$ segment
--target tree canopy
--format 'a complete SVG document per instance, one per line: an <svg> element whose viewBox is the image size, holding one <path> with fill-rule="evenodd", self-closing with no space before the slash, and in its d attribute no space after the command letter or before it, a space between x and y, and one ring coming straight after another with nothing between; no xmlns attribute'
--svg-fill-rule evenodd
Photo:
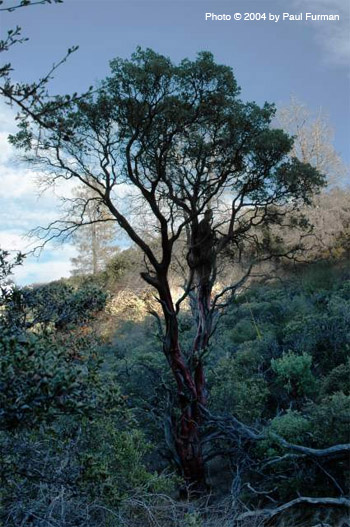
<svg viewBox="0 0 350 527"><path fill-rule="evenodd" d="M270 127L275 110L274 105L266 103L261 107L254 102L246 103L239 98L240 91L231 68L216 63L210 52L200 52L195 60L185 59L178 64L151 50L138 48L129 61L117 58L111 61L111 73L98 87L81 98L43 96L34 102L30 112L22 113L18 133L11 138L12 143L26 151L26 159L42 172L47 182L53 183L58 179L78 181L92 191L87 197L66 198L75 214L54 222L41 232L49 238L66 236L92 221L87 217L91 202L100 214L93 221L104 222L106 210L142 251L145 258L144 280L156 289L163 316L153 312L159 320L163 349L176 383L177 407L171 414L173 453L187 482L202 489L205 478L200 436L201 415L207 401L204 360L215 325L216 315L230 293L234 293L251 271L254 261L276 256L290 256L297 248L285 249L258 233L273 224L281 228L291 224L291 214L298 211L302 204L310 204L314 192L324 184L324 176L309 164L303 163L290 155L294 140L284 132ZM254 257L243 279L213 295L213 288L217 281L218 258L229 247L237 254L250 245ZM175 300L169 285L169 270L174 257L174 247L179 243L183 244L186 257L183 265L186 276L183 295ZM183 301L192 295L193 320L196 330L190 349L185 356L180 340L178 317ZM158 234L159 244L152 246L143 235L145 223ZM293 226L305 227L304 219L296 216L292 219Z"/></svg>

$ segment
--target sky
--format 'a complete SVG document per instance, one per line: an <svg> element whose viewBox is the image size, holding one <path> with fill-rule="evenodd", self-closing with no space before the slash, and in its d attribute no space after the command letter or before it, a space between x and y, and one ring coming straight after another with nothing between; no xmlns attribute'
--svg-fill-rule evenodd
<svg viewBox="0 0 350 527"><path fill-rule="evenodd" d="M207 50L213 53L217 62L231 66L242 91L242 100L253 100L260 104L266 101L285 106L293 95L316 113L321 107L335 130L334 146L346 163L350 163L350 1L346 0L111 0L65 0L63 4L39 5L0 13L0 29L2 38L8 29L19 25L28 41L15 46L2 57L5 62L12 62L14 81L33 82L48 72L52 64L62 58L69 47L79 44L79 48L58 71L50 86L51 93L69 93L83 91L109 73L109 61L116 56L128 58L138 45L151 48L178 61L185 57L194 58L198 51ZM18 155L7 142L7 135L15 130L15 111L0 101L0 247L10 250L27 250L38 242L25 237L27 232L39 225L44 225L59 217L59 196L71 191L70 187L51 189L40 195L36 181L38 175L18 160ZM76 254L73 244L60 245L48 244L38 258L28 257L23 266L16 272L15 279L20 285L47 281L69 275L71 267L70 259ZM305 21L307 12L314 14L339 14L340 21ZM267 20L244 20L245 13L272 15L281 15L278 22ZM205 20L206 13L231 15L231 20ZM282 14L303 15L303 20L282 20ZM19 2L8 0L3 5L12 6ZM243 16L241 20L234 20L234 14Z"/></svg>

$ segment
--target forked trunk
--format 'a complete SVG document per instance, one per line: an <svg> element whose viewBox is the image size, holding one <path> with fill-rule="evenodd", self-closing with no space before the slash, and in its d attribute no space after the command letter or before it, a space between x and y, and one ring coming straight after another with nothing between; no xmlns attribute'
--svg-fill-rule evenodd
<svg viewBox="0 0 350 527"><path fill-rule="evenodd" d="M205 395L205 379L201 361L198 356L196 363L191 366L184 359L179 342L179 334L177 318L168 284L164 283L160 291L166 325L166 333L164 341L164 351L169 363L177 385L177 393L180 415L178 419L173 421L173 430L174 442L184 478L190 492L202 491L206 488L205 473L200 434L201 418L200 405L206 403Z"/></svg>

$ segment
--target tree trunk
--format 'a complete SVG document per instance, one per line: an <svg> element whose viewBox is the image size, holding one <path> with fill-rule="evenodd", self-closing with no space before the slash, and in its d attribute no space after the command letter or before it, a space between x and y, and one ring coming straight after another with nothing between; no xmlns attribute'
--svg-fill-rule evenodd
<svg viewBox="0 0 350 527"><path fill-rule="evenodd" d="M177 385L177 395L180 415L178 419L174 419L173 426L173 433L175 445L185 482L191 491L202 491L206 488L204 464L200 436L201 414L199 404L205 404L204 391L205 382L203 369L200 361L192 368L184 359L180 346L178 324L169 286L167 280L162 280L162 284L159 290L166 326L166 333L164 341L164 351L169 363Z"/></svg>
<svg viewBox="0 0 350 527"><path fill-rule="evenodd" d="M202 355L207 350L212 328L212 314L210 310L211 296L211 286L209 280L199 280L197 300L198 306L197 332L194 343L193 350L193 354L195 378L196 388L200 403L205 406L207 402L207 397L205 377L204 373Z"/></svg>
<svg viewBox="0 0 350 527"><path fill-rule="evenodd" d="M96 223L93 223L92 226L92 268L93 275L96 275L98 271L98 258L97 256L98 250L97 246L98 242L96 230Z"/></svg>

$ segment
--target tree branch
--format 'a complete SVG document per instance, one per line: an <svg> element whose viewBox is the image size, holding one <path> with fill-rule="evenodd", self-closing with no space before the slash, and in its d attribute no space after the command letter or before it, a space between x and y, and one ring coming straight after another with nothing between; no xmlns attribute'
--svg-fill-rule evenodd
<svg viewBox="0 0 350 527"><path fill-rule="evenodd" d="M272 518L288 509L297 505L307 503L313 505L338 506L346 507L350 507L350 500L344 497L338 498L326 497L322 498L308 497L299 497L275 508L271 509L261 509L254 511L245 512L237 516L236 520L243 520L248 518L261 517L268 519Z"/></svg>

